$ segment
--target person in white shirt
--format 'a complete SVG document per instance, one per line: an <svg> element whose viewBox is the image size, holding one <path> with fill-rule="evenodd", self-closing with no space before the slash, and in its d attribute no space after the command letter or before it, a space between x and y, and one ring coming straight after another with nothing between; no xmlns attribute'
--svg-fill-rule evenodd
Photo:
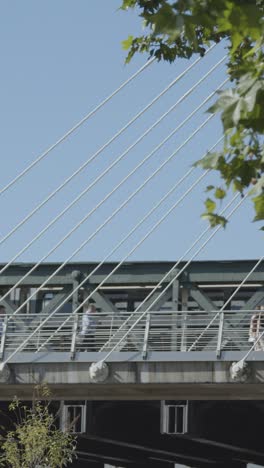
<svg viewBox="0 0 264 468"><path fill-rule="evenodd" d="M0 339L3 333L4 323L6 311L5 306L1 305L0 306Z"/></svg>
<svg viewBox="0 0 264 468"><path fill-rule="evenodd" d="M85 309L82 318L81 330L80 335L82 338L82 350L94 350L95 348L95 333L97 325L98 320L96 316L96 311L97 313L96 306L93 304L88 304Z"/></svg>
<svg viewBox="0 0 264 468"><path fill-rule="evenodd" d="M257 306L256 309L257 313L256 313L251 317L249 333L249 340L247 340L251 343L255 343L254 348L255 351L263 351L264 349L264 334L262 338L262 334L264 331L264 306Z"/></svg>

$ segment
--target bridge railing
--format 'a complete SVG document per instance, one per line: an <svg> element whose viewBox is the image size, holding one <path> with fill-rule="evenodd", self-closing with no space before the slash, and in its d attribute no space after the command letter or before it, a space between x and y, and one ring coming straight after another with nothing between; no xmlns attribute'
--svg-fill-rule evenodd
<svg viewBox="0 0 264 468"><path fill-rule="evenodd" d="M86 324L82 314L57 314L47 320L47 314L28 314L6 315L0 323L1 341L0 356L3 360L4 353L12 353L23 343L20 353L61 352L68 353L110 351L114 346L116 351L120 352L133 351L140 351L145 358L149 352L155 351L162 352L176 351L187 352L213 351L217 353L224 351L245 351L250 348L264 327L264 317L262 318L259 311L234 310L226 311L173 311L147 312L143 316L142 312L98 313L91 316ZM257 350L264 350L264 340L260 340ZM141 318L135 326L135 322Z"/></svg>

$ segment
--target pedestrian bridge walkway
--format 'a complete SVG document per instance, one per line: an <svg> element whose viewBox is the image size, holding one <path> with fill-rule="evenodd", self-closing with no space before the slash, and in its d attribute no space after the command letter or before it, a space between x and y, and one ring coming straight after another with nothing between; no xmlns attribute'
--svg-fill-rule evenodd
<svg viewBox="0 0 264 468"><path fill-rule="evenodd" d="M105 264L99 268L97 264L82 263L65 265L58 273L53 274L60 265L56 264L42 264L32 272L32 265L24 264L12 265L0 279L1 304L6 309L1 316L0 367L0 390L3 399L8 399L11 392L24 398L31 398L33 389L37 382L45 381L52 389L58 399L180 399L263 398L264 366L263 344L260 335L263 325L261 308L264 302L264 263L253 260L239 261L179 262L176 270L173 262L139 262L123 264L116 272L116 263ZM235 383L230 370L233 362L240 361L252 349L247 359L250 372L245 372L241 381ZM85 331L82 324L87 302L94 304L96 312ZM91 371L95 363L106 365L106 372L102 378Z"/></svg>
<svg viewBox="0 0 264 468"><path fill-rule="evenodd" d="M35 314L6 314L1 339L1 360L20 349L9 362L36 362L40 360L57 361L98 361L113 349L109 361L139 361L143 360L160 361L180 360L201 361L223 359L228 360L238 358L251 348L254 338L252 338L252 318L260 316L259 311L232 310L224 311L151 311L146 313L120 312L102 312L93 314L93 327L86 329L86 335L82 334L83 314L69 314L58 313L50 317L43 313ZM263 358L261 341L253 354L255 359Z"/></svg>

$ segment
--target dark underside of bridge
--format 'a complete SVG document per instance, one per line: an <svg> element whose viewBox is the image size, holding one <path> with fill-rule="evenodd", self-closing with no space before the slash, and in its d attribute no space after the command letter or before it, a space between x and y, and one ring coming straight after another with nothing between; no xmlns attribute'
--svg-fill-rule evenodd
<svg viewBox="0 0 264 468"><path fill-rule="evenodd" d="M194 467L246 467L248 462L264 466L263 422L264 416L264 402L252 401L231 401L189 402L188 421L188 432L183 435L176 435L160 434L160 402L155 401L149 402L88 402L87 413L87 433L78 436L77 459L73 466L77 468L87 467L102 468L107 464L123 467L173 468L176 463Z"/></svg>

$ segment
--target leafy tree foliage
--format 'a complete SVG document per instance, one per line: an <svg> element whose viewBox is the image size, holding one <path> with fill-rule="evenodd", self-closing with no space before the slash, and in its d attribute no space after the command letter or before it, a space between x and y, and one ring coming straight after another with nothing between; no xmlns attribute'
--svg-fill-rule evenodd
<svg viewBox="0 0 264 468"><path fill-rule="evenodd" d="M14 468L61 468L71 463L74 456L75 448L75 439L73 435L69 433L65 433L56 428L56 417L49 411L49 403L42 400L45 398L50 398L50 393L46 386L36 387L37 395L34 399L32 409L22 405L16 397L9 406L9 411L15 415L14 429L7 432L6 436L1 438L1 445L0 466Z"/></svg>
<svg viewBox="0 0 264 468"><path fill-rule="evenodd" d="M123 47L128 50L127 61L128 63L136 52L147 52L150 56L162 60L173 62L179 57L190 58L194 54L204 55L206 48L211 44L224 39L228 49L228 59L227 70L231 83L230 88L219 93L217 101L208 111L212 113L220 112L225 136L223 147L221 151L208 154L206 158L195 163L203 168L217 171L220 177L219 186L211 186L206 189L212 194L205 200L205 215L213 226L219 223L225 225L226 220L217 214L219 202L226 196L229 189L240 192L242 197L246 192L251 196L255 211L254 221L264 220L264 147L263 143L264 125L264 54L263 49L264 33L264 0L180 0L176 1L158 0L123 0L121 9L135 8L143 19L146 33L140 37L129 36L123 43Z"/></svg>

